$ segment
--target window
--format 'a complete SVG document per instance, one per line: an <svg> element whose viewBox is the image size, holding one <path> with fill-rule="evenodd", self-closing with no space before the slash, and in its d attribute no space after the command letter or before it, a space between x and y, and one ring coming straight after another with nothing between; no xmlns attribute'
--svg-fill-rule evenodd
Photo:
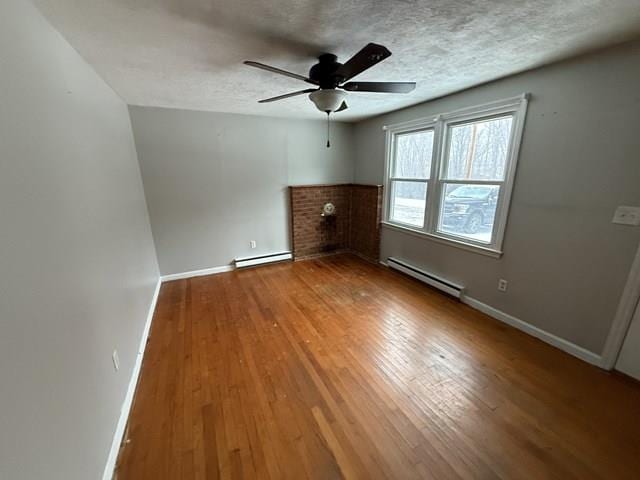
<svg viewBox="0 0 640 480"><path fill-rule="evenodd" d="M389 186L391 194L389 217L396 222L422 228L424 224L425 207L431 169L433 148L434 132L431 128L419 131L397 134L394 144L394 164Z"/></svg>
<svg viewBox="0 0 640 480"><path fill-rule="evenodd" d="M387 147L385 224L390 227L404 229L466 248L470 248L496 256L500 254L517 157L527 103L527 95L442 115L435 118L387 127Z"/></svg>

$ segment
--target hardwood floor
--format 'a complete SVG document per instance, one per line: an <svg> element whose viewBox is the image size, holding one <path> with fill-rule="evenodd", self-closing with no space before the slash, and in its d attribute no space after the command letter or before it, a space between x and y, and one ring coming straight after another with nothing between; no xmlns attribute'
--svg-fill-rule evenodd
<svg viewBox="0 0 640 480"><path fill-rule="evenodd" d="M478 312L408 277L345 254L171 282L163 284L129 424L129 443L121 450L117 479L355 479L465 478L470 479L638 479L640 474L640 385L626 378L604 372Z"/></svg>

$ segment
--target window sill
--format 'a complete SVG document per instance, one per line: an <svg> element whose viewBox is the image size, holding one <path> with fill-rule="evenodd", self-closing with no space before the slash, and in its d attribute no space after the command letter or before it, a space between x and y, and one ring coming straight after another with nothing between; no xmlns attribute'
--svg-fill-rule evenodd
<svg viewBox="0 0 640 480"><path fill-rule="evenodd" d="M427 239L435 242L465 250L475 253L495 258L500 258L503 252L489 248L471 244L465 242L459 241L414 229L385 221L380 222L384 228Z"/></svg>

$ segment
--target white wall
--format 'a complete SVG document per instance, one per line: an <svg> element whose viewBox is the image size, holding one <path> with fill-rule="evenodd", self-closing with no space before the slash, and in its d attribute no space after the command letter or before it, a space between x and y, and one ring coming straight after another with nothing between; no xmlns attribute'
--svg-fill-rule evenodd
<svg viewBox="0 0 640 480"><path fill-rule="evenodd" d="M40 479L83 480L101 478L134 363L158 272L127 107L27 1L5 0L0 4L0 241L0 479ZM112 349L119 349L121 368L117 374L112 367Z"/></svg>
<svg viewBox="0 0 640 480"><path fill-rule="evenodd" d="M398 256L466 286L469 296L598 354L602 351L629 269L640 239L640 228L610 224L616 205L640 205L640 43L636 42L601 53L546 67L362 122L356 126L356 182L377 183L383 181L384 141L382 126L451 111L528 92L532 94L527 117L502 258L495 259L384 228L382 239L382 257ZM509 280L509 292L497 292L498 278Z"/></svg>
<svg viewBox="0 0 640 480"><path fill-rule="evenodd" d="M290 250L288 195L287 185L348 182L353 180L354 156L352 137L353 125L332 123L332 148L326 149L326 123L322 121L291 120L254 116L140 107L130 107L132 121L158 258L162 274L178 273L229 264L234 258ZM249 245L251 240L257 240L257 248L252 250Z"/></svg>

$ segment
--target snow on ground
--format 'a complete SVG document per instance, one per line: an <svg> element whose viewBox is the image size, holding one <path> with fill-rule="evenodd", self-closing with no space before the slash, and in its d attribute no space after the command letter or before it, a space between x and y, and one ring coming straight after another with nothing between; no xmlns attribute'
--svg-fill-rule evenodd
<svg viewBox="0 0 640 480"><path fill-rule="evenodd" d="M415 227L422 228L424 217L424 201L419 199L413 199L400 197L396 197L394 200L393 211L393 220L399 222L407 224ZM473 234L464 232L462 226L454 225L441 226L441 230L445 233L462 237L469 239L486 243L490 243L491 239L491 235L492 225L483 225L479 232Z"/></svg>

